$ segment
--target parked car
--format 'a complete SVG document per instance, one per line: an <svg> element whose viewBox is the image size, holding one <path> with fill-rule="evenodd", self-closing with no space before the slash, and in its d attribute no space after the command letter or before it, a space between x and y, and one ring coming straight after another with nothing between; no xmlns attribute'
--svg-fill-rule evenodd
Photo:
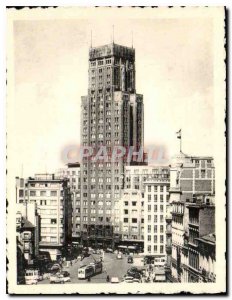
<svg viewBox="0 0 232 300"><path fill-rule="evenodd" d="M61 273L60 277L63 279L64 283L67 282L71 282L70 275L67 271L65 271Z"/></svg>
<svg viewBox="0 0 232 300"><path fill-rule="evenodd" d="M122 254L120 253L117 254L117 259L122 259Z"/></svg>
<svg viewBox="0 0 232 300"><path fill-rule="evenodd" d="M61 266L57 263L53 264L53 266L51 267L51 271L58 270L62 269L61 268Z"/></svg>
<svg viewBox="0 0 232 300"><path fill-rule="evenodd" d="M65 281L64 282L64 277L60 274L52 274L50 277L50 281L51 285L53 283L64 283Z"/></svg>
<svg viewBox="0 0 232 300"><path fill-rule="evenodd" d="M130 276L126 276L123 281L127 283L133 283L134 278Z"/></svg>
<svg viewBox="0 0 232 300"><path fill-rule="evenodd" d="M133 283L141 283L141 279L134 278L133 281Z"/></svg>
<svg viewBox="0 0 232 300"><path fill-rule="evenodd" d="M119 283L120 282L118 277L112 277L111 279L111 283Z"/></svg>

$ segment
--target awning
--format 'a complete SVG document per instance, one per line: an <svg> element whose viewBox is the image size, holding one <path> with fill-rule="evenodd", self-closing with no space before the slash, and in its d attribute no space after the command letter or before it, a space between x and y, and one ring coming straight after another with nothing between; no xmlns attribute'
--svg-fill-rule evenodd
<svg viewBox="0 0 232 300"><path fill-rule="evenodd" d="M127 249L127 246L119 245L118 248Z"/></svg>
<svg viewBox="0 0 232 300"><path fill-rule="evenodd" d="M74 242L73 240L72 244L77 245L80 243L78 242Z"/></svg>
<svg viewBox="0 0 232 300"><path fill-rule="evenodd" d="M131 249L134 250L138 248L135 246L128 246L128 249Z"/></svg>

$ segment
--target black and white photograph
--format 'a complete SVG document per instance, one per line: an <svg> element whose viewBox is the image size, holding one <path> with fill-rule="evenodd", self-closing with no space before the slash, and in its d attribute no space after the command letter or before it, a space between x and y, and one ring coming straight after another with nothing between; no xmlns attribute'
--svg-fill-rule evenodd
<svg viewBox="0 0 232 300"><path fill-rule="evenodd" d="M71 7L25 8L18 10L12 7L7 9L7 202L7 223L8 293L13 294L148 294L177 294L181 292L195 294L216 294L226 292L226 201L225 192L226 166L225 111L226 107L225 22L226 15L224 7L145 7Z"/></svg>

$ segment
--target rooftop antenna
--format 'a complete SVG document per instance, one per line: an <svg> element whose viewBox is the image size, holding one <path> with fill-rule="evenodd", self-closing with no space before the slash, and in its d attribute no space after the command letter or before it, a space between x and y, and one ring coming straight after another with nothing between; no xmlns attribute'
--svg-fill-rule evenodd
<svg viewBox="0 0 232 300"><path fill-rule="evenodd" d="M114 24L112 27L112 42L114 45Z"/></svg>

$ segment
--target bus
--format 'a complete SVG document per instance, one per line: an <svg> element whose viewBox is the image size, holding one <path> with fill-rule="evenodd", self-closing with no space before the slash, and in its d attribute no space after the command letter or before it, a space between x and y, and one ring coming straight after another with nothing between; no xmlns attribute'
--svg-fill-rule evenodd
<svg viewBox="0 0 232 300"><path fill-rule="evenodd" d="M27 269L25 272L25 283L28 285L33 284L37 284L38 280L39 282L40 277L39 270L37 269Z"/></svg>
<svg viewBox="0 0 232 300"><path fill-rule="evenodd" d="M98 274L102 273L102 269L103 265L102 267L102 262L93 262L88 265L92 266L94 269L94 274Z"/></svg>
<svg viewBox="0 0 232 300"><path fill-rule="evenodd" d="M78 279L87 279L94 275L94 270L93 266L89 265L90 266L85 266L87 265L80 267L78 270Z"/></svg>

